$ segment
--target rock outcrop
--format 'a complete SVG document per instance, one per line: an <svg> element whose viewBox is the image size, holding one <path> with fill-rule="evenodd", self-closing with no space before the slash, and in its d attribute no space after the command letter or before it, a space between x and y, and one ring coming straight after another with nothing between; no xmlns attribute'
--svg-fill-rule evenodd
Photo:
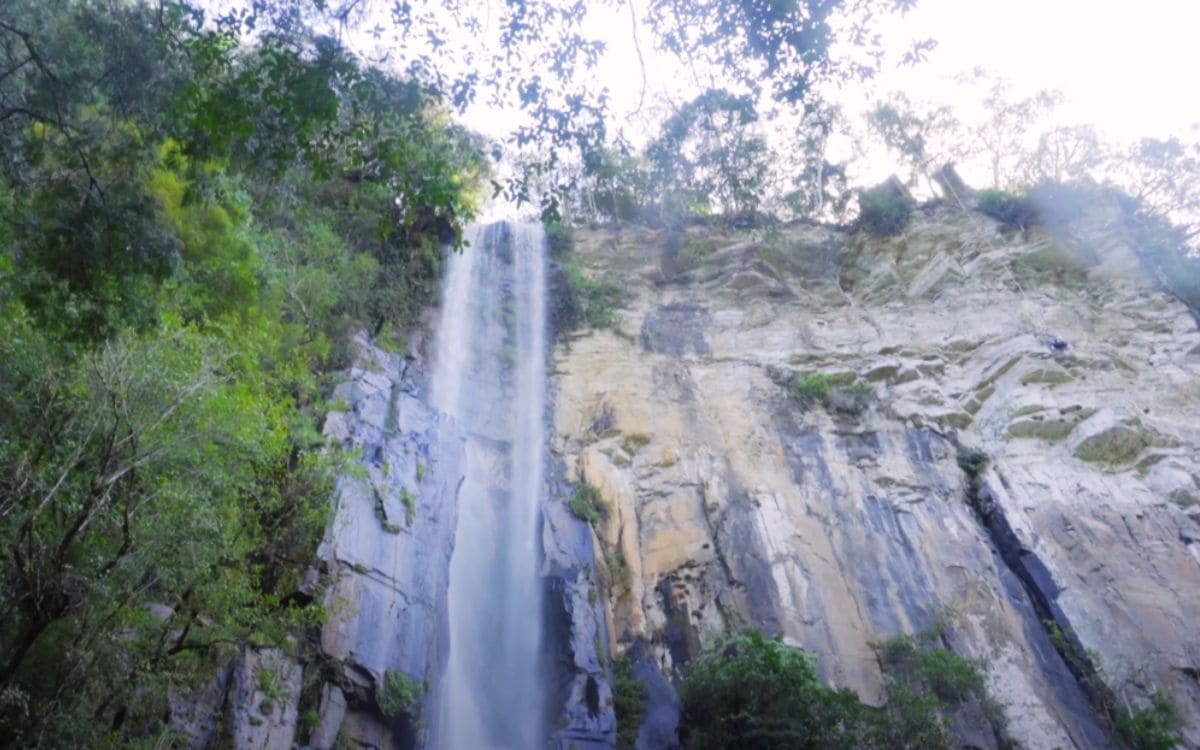
<svg viewBox="0 0 1200 750"><path fill-rule="evenodd" d="M426 378L417 360L386 352L359 335L355 363L334 392L323 432L332 445L344 449L347 461L333 498L333 518L301 595L321 600L327 613L316 645L284 651L248 649L194 697L172 701L176 725L194 747L228 746L242 750L287 750L294 747L383 748L420 746L424 740L431 685L446 654L442 629L465 438L455 424L428 406ZM386 696L391 683L416 685L418 694L410 705L398 706Z"/></svg>
<svg viewBox="0 0 1200 750"><path fill-rule="evenodd" d="M555 351L555 449L571 479L598 486L612 510L598 526L597 569L619 560L628 567L629 586L612 586L606 603L612 649L635 649L637 669L654 668L669 681L696 650L721 630L747 623L811 651L825 680L878 703L884 678L872 642L946 620L952 650L984 661L990 690L1006 710L1009 735L1027 748L1104 747L1113 731L1103 700L1137 708L1159 689L1177 704L1188 744L1200 745L1200 336L1191 313L1144 276L1129 241L1095 214L1059 237L1040 231L1006 234L982 214L943 207L918 216L902 235L886 240L799 225L762 237L695 228L675 234L634 229L577 232L573 251L589 276L617 278L628 296L616 327L574 335ZM658 689L639 746L659 747L672 696ZM970 478L959 465L967 448L987 456Z"/></svg>
<svg viewBox="0 0 1200 750"><path fill-rule="evenodd" d="M389 673L402 674L417 685L430 686L443 654L440 619L444 613L449 563L454 541L459 471L454 467L462 462L463 436L429 407L420 373L404 357L382 351L362 338L355 366L332 396L346 406L345 411L330 413L325 426L326 437L359 454L358 466L339 478L334 520L319 555L332 581L324 602L329 615L321 634L321 650L327 666L322 732L329 735L329 715L344 715L339 732L356 746L383 747L417 742L425 724L418 720L429 696L423 694L402 716L385 716L378 700Z"/></svg>

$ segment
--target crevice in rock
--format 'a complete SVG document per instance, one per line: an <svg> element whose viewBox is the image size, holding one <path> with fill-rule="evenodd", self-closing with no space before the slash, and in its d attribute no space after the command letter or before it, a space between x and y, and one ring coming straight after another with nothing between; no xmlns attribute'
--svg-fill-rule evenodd
<svg viewBox="0 0 1200 750"><path fill-rule="evenodd" d="M1020 583L1032 607L1037 620L1037 626L1044 634L1088 701L1097 724L1110 736L1105 739L1112 743L1113 727L1112 708L1117 705L1116 695L1101 678L1098 666L1076 634L1068 617L1056 601L1060 591L1049 569L1034 552L1023 545L1001 506L982 477L986 467L980 465L972 471L963 462L963 450L960 445L960 466L968 478L966 499L1004 564ZM990 471L1004 487L1008 484L994 467Z"/></svg>

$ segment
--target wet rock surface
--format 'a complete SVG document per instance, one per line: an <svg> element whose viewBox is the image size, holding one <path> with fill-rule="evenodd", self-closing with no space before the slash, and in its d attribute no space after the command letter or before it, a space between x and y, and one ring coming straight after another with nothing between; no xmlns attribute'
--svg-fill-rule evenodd
<svg viewBox="0 0 1200 750"><path fill-rule="evenodd" d="M338 481L334 518L319 554L330 580L323 603L330 614L321 632L321 653L327 669L319 713L318 738L322 743L331 736L353 747L394 747L419 743L423 722L418 720L429 704L425 691L405 717L383 717L376 696L390 672L402 673L419 686L432 684L443 656L444 640L439 629L445 609L449 561L454 542L456 499L465 438L452 421L436 413L427 403L422 373L409 359L383 351L361 338L356 363L332 396L347 409L329 413L324 434L361 457Z"/></svg>
<svg viewBox="0 0 1200 750"><path fill-rule="evenodd" d="M986 216L943 208L918 218L902 236L883 241L797 225L767 239L694 228L711 252L697 264L663 263L664 235L640 230L578 232L575 251L587 274L620 278L629 296L616 331L589 331L563 342L555 353L553 448L571 479L598 486L611 509L595 535L597 566L619 551L630 569L630 591L612 590L602 601L615 650L640 649L635 667L653 687L640 747L662 747L673 719L671 686L689 655L723 629L745 622L809 650L829 684L855 689L867 702L881 702L883 673L871 643L945 619L954 651L985 662L989 690L1004 707L1011 736L1025 747L1103 747L1112 731L1075 667L1062 656L1063 637L1091 656L1106 691L1137 707L1159 688L1177 703L1188 743L1200 746L1200 589L1200 334L1190 311L1146 280L1119 232L1082 229L1071 243L1036 231L1004 236ZM781 384L780 374L855 375L867 391L843 408L805 402ZM981 449L990 459L978 487L987 507L969 501L973 487L956 460L960 445Z"/></svg>
<svg viewBox="0 0 1200 750"><path fill-rule="evenodd" d="M297 723L301 683L301 665L278 649L247 649L233 669L232 682L227 698L226 714L232 747L250 750L290 750L293 746Z"/></svg>
<svg viewBox="0 0 1200 750"><path fill-rule="evenodd" d="M562 500L569 494L569 487L557 481L543 515L543 548L545 552L545 575L549 583L546 599L549 640L555 663L547 665L547 673L561 676L552 699L551 715L559 715L559 725L553 739L553 746L562 750L574 748L597 750L614 746L616 728L608 663L610 637L605 618L602 592L594 559L597 546L591 526L571 514Z"/></svg>

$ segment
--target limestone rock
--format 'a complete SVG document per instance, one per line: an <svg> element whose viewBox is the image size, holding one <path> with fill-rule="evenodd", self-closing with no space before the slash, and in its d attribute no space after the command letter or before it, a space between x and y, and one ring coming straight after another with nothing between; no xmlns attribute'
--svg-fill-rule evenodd
<svg viewBox="0 0 1200 750"><path fill-rule="evenodd" d="M601 489L613 512L597 530L597 565L620 551L632 579L603 602L617 648L636 655L635 667L653 686L645 748L671 734L671 682L692 653L724 628L745 622L809 650L825 680L879 702L883 676L870 642L921 629L950 608L954 650L986 662L989 688L1005 707L1011 735L1025 747L1100 747L1111 731L1054 644L1043 621L1052 617L1100 659L1100 677L1114 694L1135 704L1159 686L1176 700L1189 744L1200 745L1200 532L1195 513L1200 442L1200 333L1188 311L1139 274L1134 253L1117 235L1082 222L1071 242L1036 231L1002 236L978 213L947 208L917 217L901 238L878 240L812 226L786 226L775 239L699 236L693 243L723 246L668 285L657 268L668 238L649 230L579 231L575 243L578 260L594 274L619 274L628 297L616 332L583 332L555 352L555 449L572 479L583 477ZM798 406L778 383L786 372L855 372L874 387L875 406L853 416ZM985 519L971 505L955 453L961 444L977 446L990 456ZM743 283L750 262L777 292Z"/></svg>
<svg viewBox="0 0 1200 750"><path fill-rule="evenodd" d="M246 649L234 669L228 700L227 714L232 747L236 750L291 750L296 733L302 670L300 664L277 649Z"/></svg>

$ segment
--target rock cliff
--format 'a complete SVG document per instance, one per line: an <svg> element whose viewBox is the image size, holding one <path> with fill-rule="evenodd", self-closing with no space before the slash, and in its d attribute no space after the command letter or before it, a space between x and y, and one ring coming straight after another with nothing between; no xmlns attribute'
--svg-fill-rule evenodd
<svg viewBox="0 0 1200 750"><path fill-rule="evenodd" d="M872 642L946 621L946 644L960 655L984 660L990 691L1006 709L1009 736L1028 748L1105 747L1113 730L1101 705L1141 706L1158 689L1176 701L1188 744L1200 746L1200 344L1196 317L1142 274L1130 236L1100 207L1062 231L1005 231L981 214L942 207L919 212L905 233L887 240L802 224L760 234L636 229L577 231L572 252L588 277L617 280L627 297L614 328L571 335L553 355L554 450L570 480L597 486L611 510L596 526L596 565L609 585L605 604L612 649L635 654L635 672L654 681L651 705L638 745L661 748L671 741L675 709L669 683L689 656L722 629L748 624L809 650L826 680L878 703L884 678ZM994 741L965 726L964 739L984 747Z"/></svg>

